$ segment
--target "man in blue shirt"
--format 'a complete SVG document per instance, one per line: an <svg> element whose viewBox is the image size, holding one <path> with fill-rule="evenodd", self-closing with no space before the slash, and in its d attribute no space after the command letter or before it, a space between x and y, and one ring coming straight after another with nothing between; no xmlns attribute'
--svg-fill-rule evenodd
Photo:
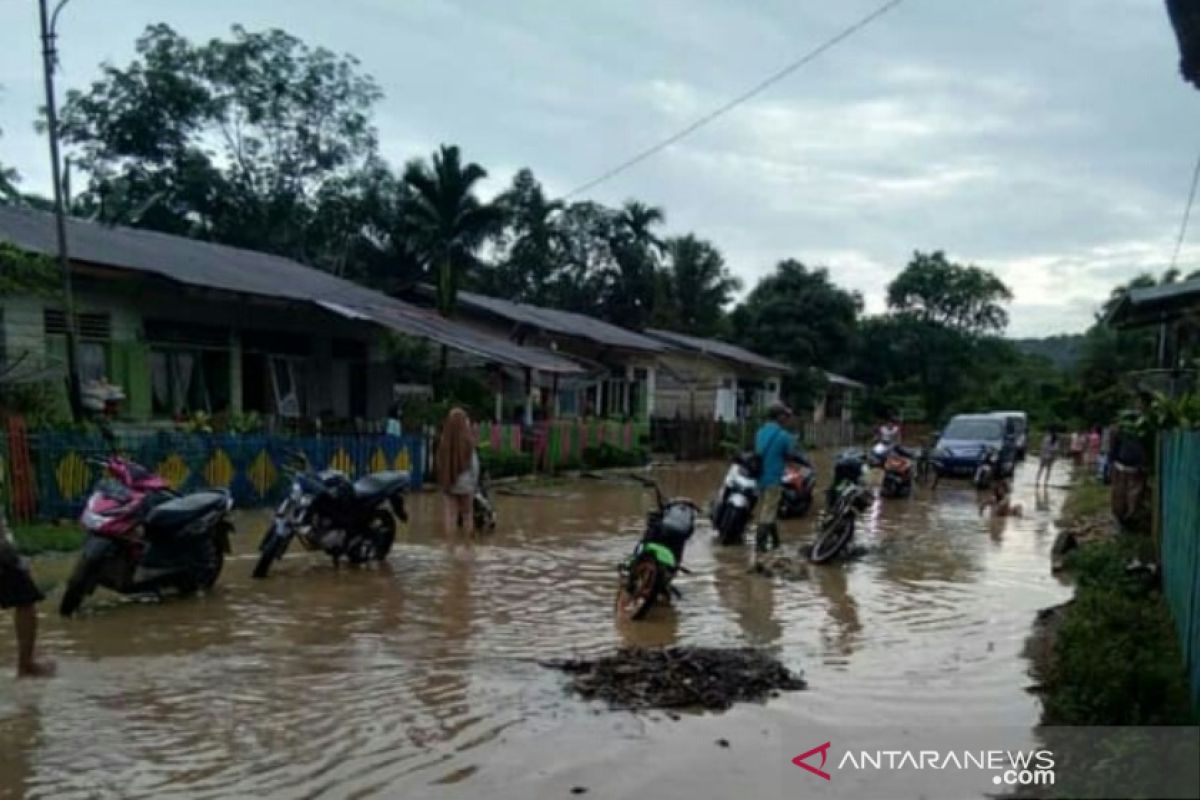
<svg viewBox="0 0 1200 800"><path fill-rule="evenodd" d="M755 440L755 451L761 460L762 468L758 480L760 494L757 518L758 528L755 541L759 550L773 549L779 545L779 539L776 524L777 512L781 494L781 484L787 456L796 448L797 438L786 429L792 418L791 410L781 403L775 403L768 408L767 420L757 432Z"/></svg>

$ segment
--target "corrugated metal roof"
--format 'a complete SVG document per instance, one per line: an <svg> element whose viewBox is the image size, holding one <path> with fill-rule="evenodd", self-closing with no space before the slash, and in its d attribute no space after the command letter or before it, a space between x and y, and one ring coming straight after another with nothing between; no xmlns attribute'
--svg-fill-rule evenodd
<svg viewBox="0 0 1200 800"><path fill-rule="evenodd" d="M1121 299L1108 315L1107 322L1119 326L1132 326L1155 324L1173 319L1183 313L1200 308L1200 277L1189 280L1130 290Z"/></svg>
<svg viewBox="0 0 1200 800"><path fill-rule="evenodd" d="M351 319L369 320L400 333L420 337L496 362L563 374L584 372L577 363L546 350L523 347L505 339L473 329L362 286L280 256L151 231L112 226L68 218L68 247L72 260L148 274L186 285L318 305L326 310ZM0 206L0 238L28 251L52 254L57 252L53 215L45 212Z"/></svg>
<svg viewBox="0 0 1200 800"><path fill-rule="evenodd" d="M759 370L788 373L792 371L789 366L740 347L718 340L695 337L675 332L658 329L647 329L647 333L681 349L693 351Z"/></svg>
<svg viewBox="0 0 1200 800"><path fill-rule="evenodd" d="M864 389L867 387L862 383L838 374L825 371L827 382L852 388Z"/></svg>
<svg viewBox="0 0 1200 800"><path fill-rule="evenodd" d="M459 305L487 312L515 323L558 334L586 339L601 345L639 351L660 352L666 349L660 341L585 315L505 300L469 292L459 292L457 296Z"/></svg>

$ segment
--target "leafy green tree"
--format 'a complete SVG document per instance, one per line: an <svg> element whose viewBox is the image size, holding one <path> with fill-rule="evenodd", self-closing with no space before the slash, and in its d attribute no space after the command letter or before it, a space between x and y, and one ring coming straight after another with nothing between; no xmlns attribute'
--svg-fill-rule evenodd
<svg viewBox="0 0 1200 800"><path fill-rule="evenodd" d="M778 263L775 272L762 279L732 314L733 338L752 351L789 363L797 372L785 388L794 403L806 403L822 382L813 369L841 370L845 364L856 334L857 318L862 308L862 296L834 285L826 268L811 269L798 261L790 259Z"/></svg>
<svg viewBox="0 0 1200 800"><path fill-rule="evenodd" d="M918 408L925 418L934 421L967 402L980 402L981 387L989 386L1019 354L1012 346L1000 346L996 337L1007 325L1007 313L1003 305L1011 299L1011 291L991 273L975 266L964 266L948 261L940 250L930 254L915 252L912 260L888 286L887 296L890 313L864 321L854 361L854 375L879 388L893 406L889 411Z"/></svg>
<svg viewBox="0 0 1200 800"><path fill-rule="evenodd" d="M476 185L488 173L474 161L463 165L459 147L443 145L427 162L411 162L404 171L404 182L412 192L402 211L410 238L426 269L436 280L438 310L444 316L450 316L454 311L457 293L464 277L479 267L478 250L500 224L502 213L498 207L481 202L475 193Z"/></svg>
<svg viewBox="0 0 1200 800"><path fill-rule="evenodd" d="M609 292L612 278L617 272L612 248L618 218L612 210L590 200L569 204L560 215L558 223L563 250L563 265L554 278L550 298L550 305L566 310L600 315L606 317L604 300Z"/></svg>
<svg viewBox="0 0 1200 800"><path fill-rule="evenodd" d="M714 337L726 332L725 310L732 300L734 292L741 288L741 281L730 273L719 250L713 244L690 234L669 239L665 243L666 260L657 287L654 314L658 324L664 324L681 332L704 337Z"/></svg>
<svg viewBox="0 0 1200 800"><path fill-rule="evenodd" d="M940 324L968 334L999 333L1007 326L1008 316L1003 304L1012 300L1012 294L1008 287L991 272L972 265L966 266L948 261L942 251L926 254L918 251L903 271L889 284L887 298L889 308L897 312L911 314L922 321Z"/></svg>
<svg viewBox="0 0 1200 800"><path fill-rule="evenodd" d="M610 235L609 248L612 258L606 281L604 308L608 319L634 329L643 329L652 319L658 272L664 243L653 230L665 222L665 215L662 209L631 200L626 202L616 216Z"/></svg>
<svg viewBox="0 0 1200 800"><path fill-rule="evenodd" d="M196 45L164 24L149 26L136 42L137 57L125 67L103 64L101 77L85 91L70 90L62 112L62 137L90 177L81 202L103 221L130 224L275 252L313 262L333 257L321 247L314 252L309 235L332 189L370 161L377 142L368 114L381 94L373 79L359 74L356 60L306 45L280 29L253 33L235 25L229 38Z"/></svg>
<svg viewBox="0 0 1200 800"><path fill-rule="evenodd" d="M497 238L498 253L484 286L490 294L538 305L547 305L554 302L554 284L556 276L565 266L566 250L559 221L564 205L561 201L549 199L531 171L526 168L517 172L510 187L495 199L504 216L505 226Z"/></svg>

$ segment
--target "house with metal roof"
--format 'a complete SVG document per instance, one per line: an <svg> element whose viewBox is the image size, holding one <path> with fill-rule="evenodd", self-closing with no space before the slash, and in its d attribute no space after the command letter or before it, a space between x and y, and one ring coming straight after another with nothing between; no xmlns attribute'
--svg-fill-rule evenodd
<svg viewBox="0 0 1200 800"><path fill-rule="evenodd" d="M67 230L79 342L77 349L81 383L102 381L119 386L126 397L121 412L132 421L172 418L199 411L214 413L258 412L268 416L377 420L385 415L394 391L395 371L388 352L391 333L421 339L448 348L456 367L508 368L564 377L586 373L575 360L443 318L429 311L279 256L155 232L68 219ZM66 318L61 297L7 296L0 311L0 360L54 368L64 375ZM0 206L0 239L30 253L57 253L53 214Z"/></svg>
<svg viewBox="0 0 1200 800"><path fill-rule="evenodd" d="M655 404L658 357L669 349L661 339L637 333L586 315L460 291L457 295L456 322L463 322L483 332L505 337L516 344L546 350L571 359L585 371L583 375L565 376L527 370L524 376L514 376L507 369L506 396L533 396L529 404L519 405L518 412L531 419L533 404L539 404L547 416L593 415L625 418L644 419L656 413Z"/></svg>
<svg viewBox="0 0 1200 800"><path fill-rule="evenodd" d="M763 412L770 404L779 400L783 377L792 371L788 365L720 340L701 338L660 329L648 329L646 334L663 342L668 348L659 355L659 368L655 391L655 416L732 421Z"/></svg>

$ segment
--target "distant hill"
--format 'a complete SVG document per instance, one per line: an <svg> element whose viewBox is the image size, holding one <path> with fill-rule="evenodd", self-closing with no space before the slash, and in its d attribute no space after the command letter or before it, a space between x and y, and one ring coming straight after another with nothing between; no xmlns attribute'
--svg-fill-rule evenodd
<svg viewBox="0 0 1200 800"><path fill-rule="evenodd" d="M1081 356L1084 338L1083 334L1065 334L1041 338L1029 338L1012 340L1016 347L1026 354L1045 357L1062 370L1072 369L1078 362Z"/></svg>

